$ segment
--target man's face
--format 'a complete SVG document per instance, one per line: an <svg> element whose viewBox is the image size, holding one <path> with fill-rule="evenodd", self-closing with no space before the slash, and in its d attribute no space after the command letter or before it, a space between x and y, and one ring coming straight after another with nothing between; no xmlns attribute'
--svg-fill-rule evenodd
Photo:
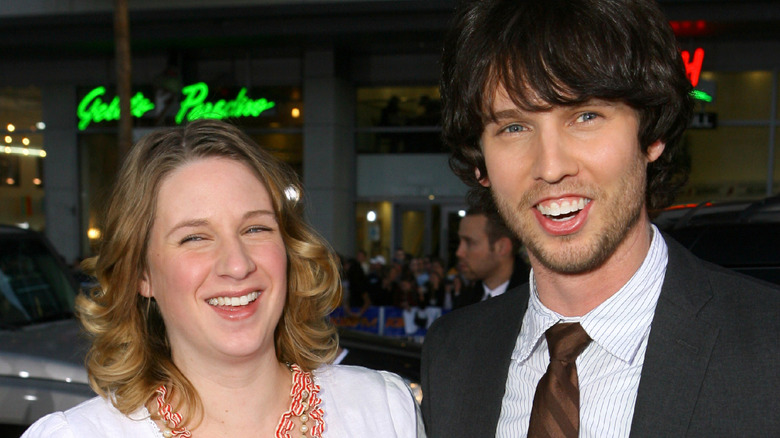
<svg viewBox="0 0 780 438"><path fill-rule="evenodd" d="M530 112L519 109L500 88L492 105L498 120L485 125L481 139L488 175L480 183L490 187L501 214L528 247L530 258L553 272L564 273L582 273L599 267L622 245L629 246L627 236L646 227L645 192L646 165L661 154L664 145L660 141L651 145L646 156L641 152L638 140L638 116L633 109L622 103L593 99L581 105L568 107L556 106L548 111Z"/></svg>
<svg viewBox="0 0 780 438"><path fill-rule="evenodd" d="M468 215L461 219L458 232L459 238L459 245L456 253L459 263L458 267L463 276L470 280L481 280L487 278L496 268L498 264L498 254L496 254L490 244L486 231L487 218L483 215Z"/></svg>

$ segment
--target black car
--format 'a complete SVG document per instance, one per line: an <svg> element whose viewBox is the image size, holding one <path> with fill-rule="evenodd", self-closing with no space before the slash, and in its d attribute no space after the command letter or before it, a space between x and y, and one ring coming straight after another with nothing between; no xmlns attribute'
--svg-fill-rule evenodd
<svg viewBox="0 0 780 438"><path fill-rule="evenodd" d="M0 226L0 436L7 437L19 436L32 423L40 417L54 411L65 410L95 395L89 387L83 360L86 344L79 334L79 327L73 316L73 304L78 287L69 270L46 239L39 233L10 226Z"/></svg>
<svg viewBox="0 0 780 438"><path fill-rule="evenodd" d="M654 221L664 231L682 244L700 258L751 276L780 285L780 195L752 202L734 202L722 203L708 202L682 208L668 210L660 214Z"/></svg>

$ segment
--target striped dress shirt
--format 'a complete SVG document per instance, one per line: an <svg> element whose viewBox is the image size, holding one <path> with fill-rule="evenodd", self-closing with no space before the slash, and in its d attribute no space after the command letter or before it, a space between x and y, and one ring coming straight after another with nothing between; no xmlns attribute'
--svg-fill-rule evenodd
<svg viewBox="0 0 780 438"><path fill-rule="evenodd" d="M642 367L652 320L666 270L668 257L666 244L657 229L653 226L653 239L645 260L629 281L616 293L600 305L582 317L566 318L545 307L539 300L532 271L529 305L511 359L501 411L496 433L496 438L526 437L536 385L545 372L550 360L544 332L557 322L579 322L593 340L576 361L580 390L580 437L625 437L629 435Z"/></svg>

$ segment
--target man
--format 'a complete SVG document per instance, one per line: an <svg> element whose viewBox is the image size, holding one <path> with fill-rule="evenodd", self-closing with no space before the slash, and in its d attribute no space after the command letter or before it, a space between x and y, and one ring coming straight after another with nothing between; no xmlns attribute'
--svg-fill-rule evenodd
<svg viewBox="0 0 780 438"><path fill-rule="evenodd" d="M524 283L528 280L529 269L518 253L520 249L520 241L496 213L489 214L480 207L473 207L468 210L466 215L460 221L458 234L460 243L456 252L459 272L473 284L459 296L455 298L453 307L457 308L500 295L506 291Z"/></svg>
<svg viewBox="0 0 780 438"><path fill-rule="evenodd" d="M647 211L668 205L687 176L680 166L681 137L692 112L689 83L668 22L653 0L487 0L462 4L445 45L442 63L443 136L453 151L451 166L488 208L496 208L527 247L532 268L531 282L493 299L455 311L439 319L427 334L422 356L423 413L430 437L521 437L541 426L554 428L549 436L646 437L780 436L780 372L780 293L773 287L703 262L660 233L651 223ZM571 353L560 357L559 327L577 334ZM564 415L550 414L553 399ZM549 391L550 382L562 382L557 393Z"/></svg>

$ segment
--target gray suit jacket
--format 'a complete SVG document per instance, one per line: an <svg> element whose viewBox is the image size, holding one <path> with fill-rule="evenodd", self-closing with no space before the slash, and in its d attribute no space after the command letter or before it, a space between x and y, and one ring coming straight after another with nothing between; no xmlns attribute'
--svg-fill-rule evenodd
<svg viewBox="0 0 780 438"><path fill-rule="evenodd" d="M630 433L630 437L780 437L780 291L775 286L744 277L698 259L671 239L666 237L669 253L667 272L652 324ZM422 365L423 414L429 438L478 438L494 436L500 412L510 360L529 299L528 283L499 297L455 311L439 319L428 332L423 348Z"/></svg>

